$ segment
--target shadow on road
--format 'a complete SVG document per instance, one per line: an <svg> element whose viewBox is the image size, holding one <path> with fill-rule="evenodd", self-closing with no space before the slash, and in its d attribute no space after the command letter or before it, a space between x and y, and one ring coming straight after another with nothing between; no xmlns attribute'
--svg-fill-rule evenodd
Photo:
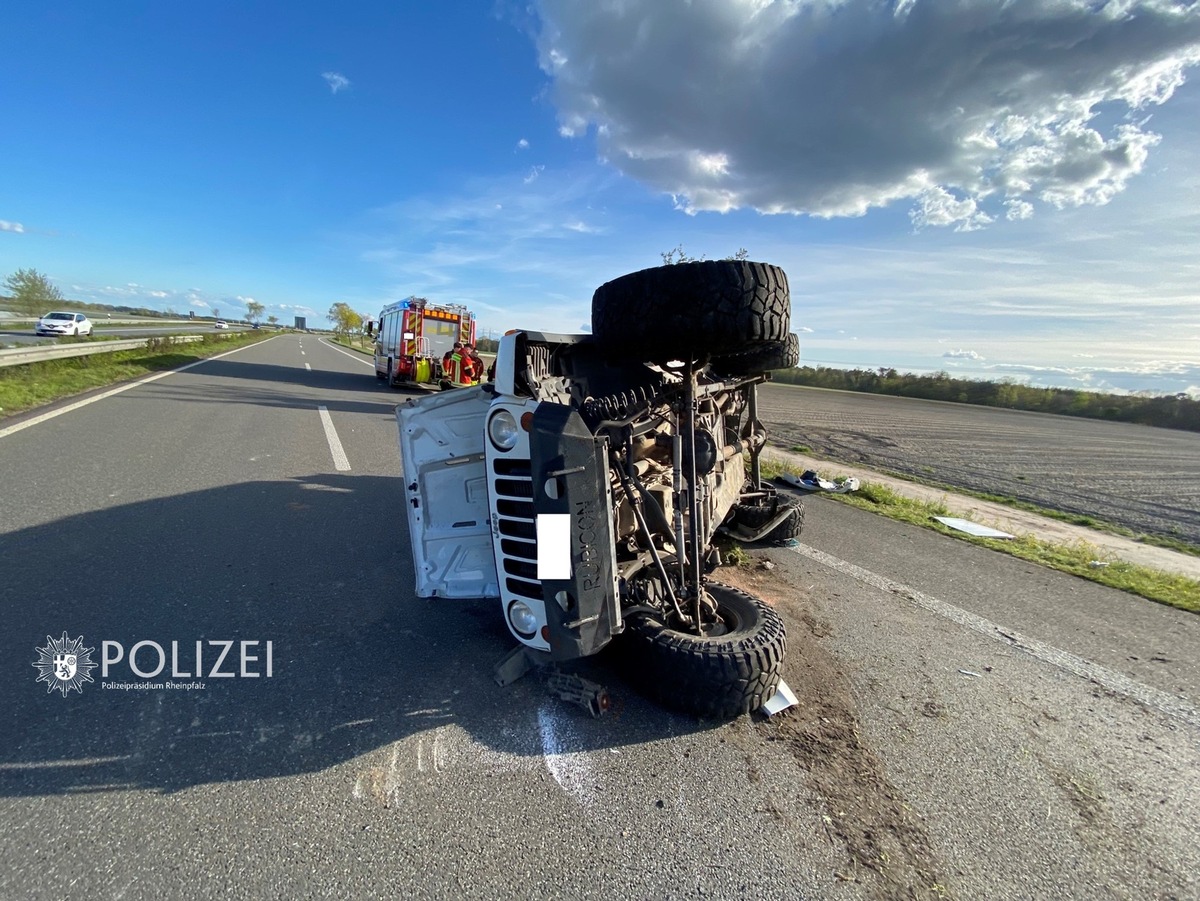
<svg viewBox="0 0 1200 901"><path fill-rule="evenodd" d="M105 509L0 536L6 575L0 591L6 621L0 643L6 689L0 701L0 793L9 797L141 788L170 792L201 784L289 776L323 769L432 728L452 723L488 749L517 756L543 755L538 710L556 704L555 715L574 719L566 735L556 737L555 754L639 743L706 727L647 705L621 683L603 660L586 662L585 674L610 686L619 715L592 721L583 710L551 698L536 677L502 689L492 683L492 665L512 647L496 602L415 599L400 480L382 477L321 474L306 479L253 482ZM37 681L37 649L65 633L81 637L99 663L103 640L120 642L126 653L142 639L181 647L180 670L192 673L197 640L272 641L273 677L203 678L204 690L119 690L103 687L104 682L137 682L124 661L65 697ZM151 650L138 657L143 671L158 664Z"/></svg>

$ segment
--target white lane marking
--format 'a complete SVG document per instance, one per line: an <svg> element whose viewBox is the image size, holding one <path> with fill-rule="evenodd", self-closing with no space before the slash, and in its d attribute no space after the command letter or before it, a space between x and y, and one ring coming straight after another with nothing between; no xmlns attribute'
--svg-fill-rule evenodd
<svg viewBox="0 0 1200 901"><path fill-rule="evenodd" d="M994 640L1025 652L1042 661L1098 684L1111 691L1125 695L1146 706L1195 726L1200 726L1200 711L1175 695L1150 687L1106 667L1038 640L1029 638L961 608L803 544L799 544L790 550L858 580L883 592L898 595L927 610Z"/></svg>
<svg viewBox="0 0 1200 901"><path fill-rule="evenodd" d="M306 370L311 371L311 366L310 364L306 362L305 365Z"/></svg>
<svg viewBox="0 0 1200 901"><path fill-rule="evenodd" d="M324 346L328 347L361 363L368 366L374 367L374 359L369 361L362 359L362 355L343 350L334 345L329 343L323 339L320 339L320 343Z"/></svg>
<svg viewBox="0 0 1200 901"><path fill-rule="evenodd" d="M275 338L269 338L264 341L238 348L182 366L176 369L153 374L137 381L122 385L102 393L31 418L10 426L0 429L0 439L32 426L107 398L175 374L181 373L214 360L218 360L251 347L260 346Z"/></svg>
<svg viewBox="0 0 1200 901"><path fill-rule="evenodd" d="M301 350L301 355L306 355L305 351Z"/></svg>
<svg viewBox="0 0 1200 901"><path fill-rule="evenodd" d="M335 465L336 471L350 471L351 467L326 406L319 405L318 410Z"/></svg>

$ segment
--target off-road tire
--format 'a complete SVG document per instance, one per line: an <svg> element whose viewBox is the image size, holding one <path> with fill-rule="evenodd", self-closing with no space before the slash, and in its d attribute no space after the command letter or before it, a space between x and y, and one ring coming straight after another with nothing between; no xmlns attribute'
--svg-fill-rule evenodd
<svg viewBox="0 0 1200 901"><path fill-rule="evenodd" d="M596 341L609 352L619 356L656 362L696 360L707 356L736 354L767 344L786 341L790 323L790 298L786 273L774 265L744 261L724 260L675 264L638 271L606 283L594 292L592 304L592 328Z"/></svg>
<svg viewBox="0 0 1200 901"><path fill-rule="evenodd" d="M786 644L784 624L776 611L763 601L737 589L716 583L705 585L729 627L728 634L704 637L674 630L653 616L639 615L629 619L622 643L637 687L662 705L707 719L729 719L762 707L777 691Z"/></svg>
<svg viewBox="0 0 1200 901"><path fill-rule="evenodd" d="M774 497L761 504L736 504L731 508L727 521L731 524L755 531L762 527L786 508L789 510L789 516L757 542L768 544L782 544L791 539L799 537L802 532L805 512L802 502Z"/></svg>
<svg viewBox="0 0 1200 901"><path fill-rule="evenodd" d="M737 376L754 375L775 370L791 368L797 366L800 360L799 337L792 332L785 340L768 344L735 354L720 356L712 361L711 368L714 372L724 376Z"/></svg>

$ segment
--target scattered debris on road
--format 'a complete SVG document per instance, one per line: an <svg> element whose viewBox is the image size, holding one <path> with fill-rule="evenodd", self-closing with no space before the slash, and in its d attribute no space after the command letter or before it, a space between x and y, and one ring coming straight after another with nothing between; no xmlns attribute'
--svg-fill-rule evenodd
<svg viewBox="0 0 1200 901"><path fill-rule="evenodd" d="M934 519L953 529L965 532L977 537L1004 539L1013 539L1014 535L973 522L969 520L953 517L935 516Z"/></svg>
<svg viewBox="0 0 1200 901"><path fill-rule="evenodd" d="M797 488L809 491L819 491L831 493L848 493L858 490L860 486L859 480L854 477L848 477L839 482L822 478L814 470L806 470L799 476L785 474L777 476L775 480Z"/></svg>

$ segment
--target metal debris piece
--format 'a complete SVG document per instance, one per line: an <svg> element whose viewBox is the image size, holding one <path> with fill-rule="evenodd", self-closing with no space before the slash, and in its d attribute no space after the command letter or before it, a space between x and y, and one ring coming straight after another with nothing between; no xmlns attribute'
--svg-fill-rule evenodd
<svg viewBox="0 0 1200 901"><path fill-rule="evenodd" d="M1014 535L964 519L952 517L937 516L933 518L951 528L965 532L976 537L1010 539L1014 538Z"/></svg>
<svg viewBox="0 0 1200 901"><path fill-rule="evenodd" d="M597 718L604 714L611 706L609 695L604 687L573 674L554 671L547 676L548 687L562 699L578 704L588 710L593 718Z"/></svg>

